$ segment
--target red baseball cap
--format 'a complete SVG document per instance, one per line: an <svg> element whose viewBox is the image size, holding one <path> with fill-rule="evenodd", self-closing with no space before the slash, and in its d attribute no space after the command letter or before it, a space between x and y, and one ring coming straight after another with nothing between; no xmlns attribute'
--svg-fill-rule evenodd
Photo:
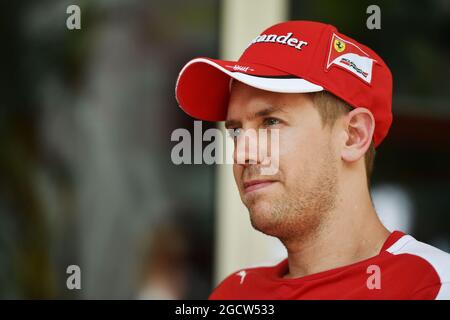
<svg viewBox="0 0 450 320"><path fill-rule="evenodd" d="M375 120L374 143L376 148L387 134L392 122L392 75L387 65L373 50L342 34L332 25L309 21L288 21L269 27L252 41L237 61L227 61L201 57L189 61L180 71L176 85L176 98L181 108L188 114L197 119L212 121L222 121L226 119L230 90L230 80L235 79L250 86L264 90L283 93L306 93L326 90L343 100L353 107L364 107L371 111Z"/></svg>

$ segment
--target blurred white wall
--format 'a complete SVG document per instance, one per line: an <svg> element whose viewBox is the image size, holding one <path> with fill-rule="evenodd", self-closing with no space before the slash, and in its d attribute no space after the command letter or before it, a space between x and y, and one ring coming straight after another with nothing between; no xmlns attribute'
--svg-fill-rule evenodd
<svg viewBox="0 0 450 320"><path fill-rule="evenodd" d="M232 273L244 267L259 265L273 264L286 256L285 250L278 239L267 236L253 229L250 223L248 211L242 203L233 177L231 165L219 165L217 171L218 178L217 195L216 242L215 275L214 279L215 285ZM288 0L223 0L222 4L221 49L221 58L228 60L237 60L249 43L253 39L266 28L276 23L286 20L288 15Z"/></svg>

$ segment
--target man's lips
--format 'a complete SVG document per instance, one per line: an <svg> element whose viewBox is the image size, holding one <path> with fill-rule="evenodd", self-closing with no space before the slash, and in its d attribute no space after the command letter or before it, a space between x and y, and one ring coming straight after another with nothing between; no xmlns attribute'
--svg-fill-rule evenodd
<svg viewBox="0 0 450 320"><path fill-rule="evenodd" d="M246 193L259 189L263 188L275 182L274 180L250 180L245 182L244 183L244 189L245 193Z"/></svg>

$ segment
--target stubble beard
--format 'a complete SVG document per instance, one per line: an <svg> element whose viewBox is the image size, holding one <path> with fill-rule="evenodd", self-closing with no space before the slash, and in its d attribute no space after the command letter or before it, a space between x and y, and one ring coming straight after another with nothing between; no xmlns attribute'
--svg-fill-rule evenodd
<svg viewBox="0 0 450 320"><path fill-rule="evenodd" d="M314 237L325 225L331 211L335 208L337 193L337 172L336 163L332 161L331 155L327 155L323 160L317 173L300 172L296 180L290 183L288 188L284 185L278 186L278 192L251 196L247 197L244 202L249 211L251 224L257 230L265 234L279 238L284 243ZM279 188L285 186L282 193Z"/></svg>

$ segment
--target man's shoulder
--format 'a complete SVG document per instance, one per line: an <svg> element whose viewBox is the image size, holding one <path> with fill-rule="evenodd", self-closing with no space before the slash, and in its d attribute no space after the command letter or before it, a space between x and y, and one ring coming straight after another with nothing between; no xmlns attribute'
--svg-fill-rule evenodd
<svg viewBox="0 0 450 320"><path fill-rule="evenodd" d="M436 271L439 276L441 282L450 282L450 254L431 245L417 240L410 235L405 235L394 244L386 250L390 253L396 256L409 255L419 259L416 261L425 261L432 269Z"/></svg>
<svg viewBox="0 0 450 320"><path fill-rule="evenodd" d="M404 265L405 268L404 273L411 273L421 285L418 291L430 288L439 288L436 299L450 299L450 254L431 245L417 240L410 235L405 235L385 251L387 251L399 259Z"/></svg>

